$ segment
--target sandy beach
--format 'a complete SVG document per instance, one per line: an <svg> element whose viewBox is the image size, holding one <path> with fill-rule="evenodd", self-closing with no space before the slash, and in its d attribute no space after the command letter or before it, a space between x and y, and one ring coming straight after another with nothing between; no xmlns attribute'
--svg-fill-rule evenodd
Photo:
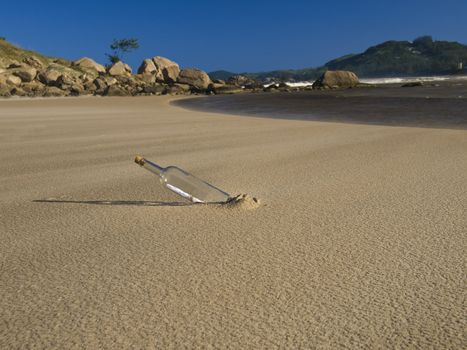
<svg viewBox="0 0 467 350"><path fill-rule="evenodd" d="M371 125L350 123L244 117L213 112L192 111L170 104L174 97L74 98L0 101L0 349L171 349L194 348L271 349L287 348L318 349L465 349L466 333L467 129ZM161 187L155 177L132 162L137 153L164 166L176 165L234 195L242 192L260 198L263 205L256 209L210 205L190 205Z"/></svg>

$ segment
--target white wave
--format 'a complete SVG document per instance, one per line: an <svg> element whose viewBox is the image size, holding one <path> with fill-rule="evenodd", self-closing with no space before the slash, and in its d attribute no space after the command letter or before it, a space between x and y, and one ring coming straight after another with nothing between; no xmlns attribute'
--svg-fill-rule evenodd
<svg viewBox="0 0 467 350"><path fill-rule="evenodd" d="M315 82L313 81L302 81L298 82L285 82L286 85L290 87L303 87L312 85ZM268 83L263 85L264 87L268 87L274 85L279 86L279 83Z"/></svg>
<svg viewBox="0 0 467 350"><path fill-rule="evenodd" d="M395 77L373 78L364 78L360 79L361 83L373 84L377 85L384 84L401 84L409 82L423 82L455 80L467 80L467 76L426 76L422 77L418 76L416 77ZM285 82L286 85L290 87L303 87L312 85L315 81L300 81L298 82ZM267 87L273 85L279 86L279 83L267 83L262 86Z"/></svg>
<svg viewBox="0 0 467 350"><path fill-rule="evenodd" d="M392 84L412 82L428 82L435 81L458 80L462 80L467 79L467 76L426 76L424 77L396 77L376 78L360 79L360 82L364 83L373 84Z"/></svg>

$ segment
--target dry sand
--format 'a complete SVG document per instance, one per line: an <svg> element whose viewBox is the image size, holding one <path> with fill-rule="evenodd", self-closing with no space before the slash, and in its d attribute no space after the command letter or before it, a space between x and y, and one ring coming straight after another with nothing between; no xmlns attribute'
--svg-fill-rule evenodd
<svg viewBox="0 0 467 350"><path fill-rule="evenodd" d="M265 348L379 348L460 349L466 346L467 130L379 126L241 117L190 111L169 105L169 97L145 97L137 98L81 98L38 100L0 101L0 349L68 349ZM132 163L136 153L165 165L175 164L233 194L248 193L261 199L264 205L254 210L231 209L212 205L188 205L160 186L156 178Z"/></svg>

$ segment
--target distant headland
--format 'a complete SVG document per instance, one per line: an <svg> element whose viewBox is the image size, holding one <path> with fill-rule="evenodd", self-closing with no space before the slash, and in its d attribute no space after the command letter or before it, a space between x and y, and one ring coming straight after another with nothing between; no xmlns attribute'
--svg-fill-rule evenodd
<svg viewBox="0 0 467 350"><path fill-rule="evenodd" d="M317 79L325 70L345 70L354 72L360 77L378 77L447 75L458 73L467 73L467 45L456 42L442 41L436 41L430 36L423 36L411 41L388 41L369 48L362 53L345 55L330 61L319 67L294 70L289 69L264 72L246 73L240 74L262 81L272 80L289 81L307 81ZM227 79L239 73L230 72L222 70L208 73L212 79Z"/></svg>

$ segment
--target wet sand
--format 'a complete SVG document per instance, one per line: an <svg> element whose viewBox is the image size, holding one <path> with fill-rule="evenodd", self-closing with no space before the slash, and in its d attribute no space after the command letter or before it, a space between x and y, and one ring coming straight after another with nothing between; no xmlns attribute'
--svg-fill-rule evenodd
<svg viewBox="0 0 467 350"><path fill-rule="evenodd" d="M82 98L0 101L0 349L161 349L200 348L265 349L285 348L362 349L414 348L421 349L460 349L466 347L466 318L467 130L448 128L424 128L246 117L187 110L171 105L169 97ZM135 153L164 165L177 165L233 194L246 193L262 199L259 209L188 204L160 187L156 178L133 163Z"/></svg>
<svg viewBox="0 0 467 350"><path fill-rule="evenodd" d="M252 94L220 95L202 99L197 98L178 101L177 105L191 109L212 111L216 112L259 117L353 123L395 126L406 126L467 129L467 79L427 83L419 87L407 87L403 88L398 85L383 85L373 88L363 88L329 91L312 91L288 93L260 93Z"/></svg>

